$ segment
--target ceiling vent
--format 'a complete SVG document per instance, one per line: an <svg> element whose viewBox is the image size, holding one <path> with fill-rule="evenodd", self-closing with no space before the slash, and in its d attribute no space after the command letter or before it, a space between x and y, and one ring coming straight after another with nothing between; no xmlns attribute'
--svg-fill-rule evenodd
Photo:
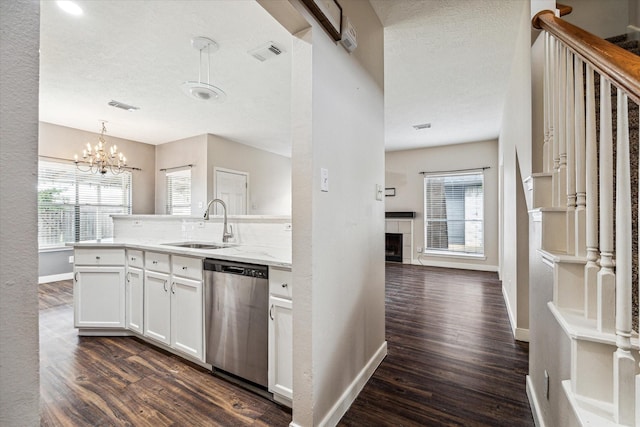
<svg viewBox="0 0 640 427"><path fill-rule="evenodd" d="M135 111L141 109L138 107L134 106L123 103L118 101L112 100L107 104L110 106L121 109L129 111Z"/></svg>
<svg viewBox="0 0 640 427"><path fill-rule="evenodd" d="M431 128L431 123L422 123L424 124L413 125L413 127L415 130L419 130Z"/></svg>
<svg viewBox="0 0 640 427"><path fill-rule="evenodd" d="M269 42L259 47L248 51L248 53L252 56L262 62L280 55L286 52L281 46L277 45L273 42Z"/></svg>

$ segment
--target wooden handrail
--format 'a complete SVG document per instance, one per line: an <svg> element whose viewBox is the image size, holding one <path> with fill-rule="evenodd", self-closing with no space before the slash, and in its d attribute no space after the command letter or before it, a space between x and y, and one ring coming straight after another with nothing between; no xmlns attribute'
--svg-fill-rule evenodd
<svg viewBox="0 0 640 427"><path fill-rule="evenodd" d="M572 8L571 6L558 3L556 3L556 8L558 9L560 17L570 14L572 12Z"/></svg>
<svg viewBox="0 0 640 427"><path fill-rule="evenodd" d="M640 57L561 19L556 17L553 11L543 10L534 16L531 23L535 29L542 29L553 35L580 56L584 61L592 64L598 73L606 77L616 86L626 92L630 99L640 104Z"/></svg>

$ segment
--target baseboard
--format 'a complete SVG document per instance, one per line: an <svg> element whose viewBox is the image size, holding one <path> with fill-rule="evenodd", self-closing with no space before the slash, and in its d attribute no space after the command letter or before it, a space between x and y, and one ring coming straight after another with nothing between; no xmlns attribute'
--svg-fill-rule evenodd
<svg viewBox="0 0 640 427"><path fill-rule="evenodd" d="M529 342L529 337L530 337L529 333L529 329L517 328L516 327L515 334L515 339L519 341L528 342Z"/></svg>
<svg viewBox="0 0 640 427"><path fill-rule="evenodd" d="M52 282L65 280L69 280L73 279L73 272L67 272L69 273L64 273L60 274L43 276L39 276L38 280L38 284L48 283Z"/></svg>
<svg viewBox="0 0 640 427"><path fill-rule="evenodd" d="M491 265L477 264L453 261L446 261L430 259L421 259L423 260L412 259L411 262L412 265L416 265L449 268L493 272L498 272L499 270L498 266Z"/></svg>
<svg viewBox="0 0 640 427"><path fill-rule="evenodd" d="M529 375L526 375L526 391L534 421L536 427L546 427L540 408L539 404L532 381Z"/></svg>
<svg viewBox="0 0 640 427"><path fill-rule="evenodd" d="M324 418L318 425L321 426L336 426L349 408L374 372L387 354L387 343L385 340L383 343L352 382L343 393L338 400L329 411ZM294 427L293 421L290 425Z"/></svg>
<svg viewBox="0 0 640 427"><path fill-rule="evenodd" d="M509 300L506 290L504 286L502 286L502 293L505 304L507 311L511 329L512 331L513 336L517 339L516 337L517 331L515 318L512 311Z"/></svg>

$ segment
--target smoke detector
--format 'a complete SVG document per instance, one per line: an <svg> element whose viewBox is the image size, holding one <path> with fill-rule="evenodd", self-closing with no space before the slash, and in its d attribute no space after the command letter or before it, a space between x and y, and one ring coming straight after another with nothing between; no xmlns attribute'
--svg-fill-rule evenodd
<svg viewBox="0 0 640 427"><path fill-rule="evenodd" d="M181 84L182 91L189 96L202 101L223 102L226 97L225 91L211 84L210 83L210 54L218 50L218 46L216 42L211 39L204 37L196 37L191 40L192 47L199 51L199 58L198 81L187 81ZM203 53L207 53L207 82L202 81L201 75L202 73L202 57Z"/></svg>
<svg viewBox="0 0 640 427"><path fill-rule="evenodd" d="M247 51L250 55L262 62L280 55L286 52L282 47L271 41L265 44L258 47L254 49Z"/></svg>

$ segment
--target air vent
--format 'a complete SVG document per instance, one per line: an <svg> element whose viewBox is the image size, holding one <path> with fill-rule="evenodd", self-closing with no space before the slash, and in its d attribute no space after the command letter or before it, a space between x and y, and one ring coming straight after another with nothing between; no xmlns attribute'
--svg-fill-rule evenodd
<svg viewBox="0 0 640 427"><path fill-rule="evenodd" d="M419 130L431 128L431 123L424 123L422 124L414 125L413 127L415 130Z"/></svg>
<svg viewBox="0 0 640 427"><path fill-rule="evenodd" d="M252 56L262 62L285 53L284 49L281 46L277 45L273 42L269 42L265 44L247 52Z"/></svg>
<svg viewBox="0 0 640 427"><path fill-rule="evenodd" d="M141 109L138 107L134 106L123 103L118 101L112 100L107 104L110 106L121 109L129 111L135 111Z"/></svg>

